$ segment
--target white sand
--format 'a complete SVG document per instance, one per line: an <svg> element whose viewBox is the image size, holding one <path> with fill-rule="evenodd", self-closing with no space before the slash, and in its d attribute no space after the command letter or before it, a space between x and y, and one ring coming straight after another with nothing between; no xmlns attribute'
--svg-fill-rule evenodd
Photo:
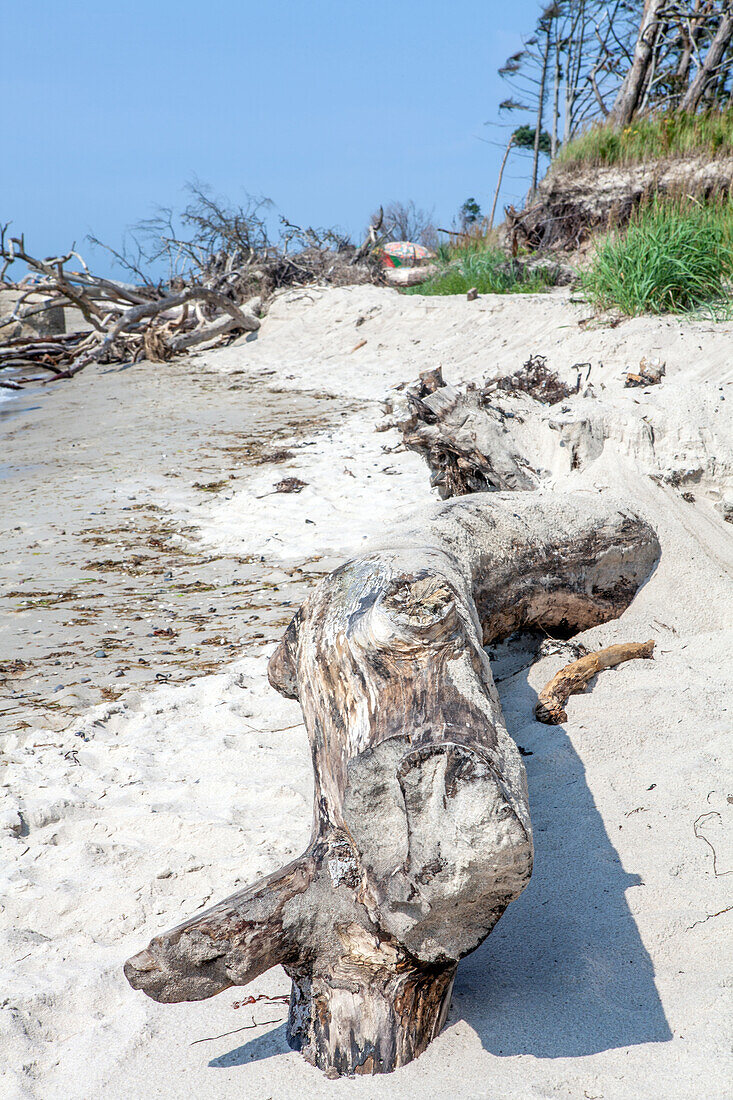
<svg viewBox="0 0 733 1100"><path fill-rule="evenodd" d="M623 618L587 634L589 643L657 638L655 661L633 662L602 675L587 694L571 699L564 727L545 727L532 720L534 694L565 659L557 654L525 668L521 647L502 646L499 685L510 731L525 749L537 854L533 881L482 947L460 966L448 1027L419 1060L391 1075L331 1083L286 1047L281 1004L233 1008L247 994L286 994L290 985L280 969L207 1002L160 1007L127 987L120 964L154 934L296 855L309 839L311 786L309 751L298 707L268 688L262 648L187 684L161 685L81 713L67 733L33 726L5 734L1 761L4 875L0 938L4 977L0 1038L1 1096L43 1098L328 1097L602 1098L606 1100L722 1100L733 1092L733 1065L729 1059L731 915L733 784L730 768L733 529L716 507L733 487L733 332L730 325L641 319L610 327L578 328L589 308L569 303L567 293L518 298L422 299L370 288L290 293L276 302L257 339L206 355L207 370L240 371L239 382L335 395L328 419L285 464L245 470L227 498L190 496L157 482L160 499L213 550L293 564L319 554L329 563L356 551L399 512L432 500L425 466L414 454L384 452L399 442L395 431L374 432L387 391L439 362L452 383L515 370L532 351L568 378L577 362L590 362L596 398L575 398L536 424L536 444L552 484L611 487L622 493L656 525L664 549L659 567ZM644 356L665 358L668 374L658 388L623 390L623 371ZM147 399L130 376L124 413L134 427ZM309 482L300 495L271 494L273 484L286 475ZM126 489L146 481L133 447L124 470ZM580 442L584 465L571 471L568 442ZM79 411L89 395L75 382ZM77 748L78 766L58 749Z"/></svg>

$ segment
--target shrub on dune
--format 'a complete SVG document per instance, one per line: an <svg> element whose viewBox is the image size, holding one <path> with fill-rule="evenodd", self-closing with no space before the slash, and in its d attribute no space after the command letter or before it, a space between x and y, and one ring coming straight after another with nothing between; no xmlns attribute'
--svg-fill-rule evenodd
<svg viewBox="0 0 733 1100"><path fill-rule="evenodd" d="M451 259L444 263L436 275L424 283L409 289L405 293L431 295L454 295L463 294L475 287L479 294L536 293L545 290L557 282L556 272L552 266L534 268L528 271L524 264L511 259L497 247L488 247L482 250L470 247L462 251L453 251Z"/></svg>
<svg viewBox="0 0 733 1100"><path fill-rule="evenodd" d="M590 269L582 278L582 285L589 299L599 308L617 307L628 316L646 313L679 313L717 304L730 305L730 281L733 274L733 201L726 199L704 205L692 199L664 200L657 198L637 209L625 232L608 235L598 245Z"/></svg>

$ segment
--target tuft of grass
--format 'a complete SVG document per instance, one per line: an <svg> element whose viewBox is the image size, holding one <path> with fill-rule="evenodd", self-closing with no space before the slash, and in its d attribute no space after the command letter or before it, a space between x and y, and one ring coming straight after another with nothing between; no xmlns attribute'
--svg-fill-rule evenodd
<svg viewBox="0 0 733 1100"><path fill-rule="evenodd" d="M403 293L423 295L451 295L464 294L474 286L480 294L535 293L543 291L556 284L556 274L552 267L539 267L527 272L521 262L512 261L496 246L481 247L477 244L472 243L467 247L453 248L438 257L441 267L437 274L422 284L406 289Z"/></svg>
<svg viewBox="0 0 733 1100"><path fill-rule="evenodd" d="M733 155L733 104L720 110L711 110L695 113L677 111L647 115L634 120L632 124L620 130L606 123L595 124L561 149L554 163L559 166L593 166L628 165L671 157L680 158L698 156L713 158Z"/></svg>
<svg viewBox="0 0 733 1100"><path fill-rule="evenodd" d="M435 250L437 260L441 265L446 265L452 261L459 261L466 256L491 250L499 252L498 233L497 229L489 229L487 219L481 219L468 227L461 233L450 234L449 238L440 242Z"/></svg>
<svg viewBox="0 0 733 1100"><path fill-rule="evenodd" d="M704 205L691 198L673 200L656 197L636 210L626 230L608 235L598 244L590 269L581 278L581 286L596 308L618 308L626 315L678 313L705 308L730 310L731 301L731 279L733 275L733 200L725 198Z"/></svg>

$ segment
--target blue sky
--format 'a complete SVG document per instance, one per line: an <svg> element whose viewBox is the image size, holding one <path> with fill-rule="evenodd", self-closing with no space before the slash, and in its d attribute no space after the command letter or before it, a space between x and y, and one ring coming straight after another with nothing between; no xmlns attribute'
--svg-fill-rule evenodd
<svg viewBox="0 0 733 1100"><path fill-rule="evenodd" d="M468 195L489 206L502 150L509 120L499 118L498 103L509 93L495 71L535 25L537 0L447 2L443 0L340 0L264 0L126 0L101 4L74 0L6 1L3 12L3 153L0 174L0 220L25 233L29 249L45 255L83 242L89 232L118 246L126 227L153 212L156 205L182 206L186 181L197 177L217 194L241 201L247 192L270 197L280 211L299 224L336 225L358 236L379 202L414 200L420 206L434 208L439 225L447 223ZM519 199L527 189L528 161L520 155L509 164L502 202ZM101 270L108 265L103 256L91 256Z"/></svg>

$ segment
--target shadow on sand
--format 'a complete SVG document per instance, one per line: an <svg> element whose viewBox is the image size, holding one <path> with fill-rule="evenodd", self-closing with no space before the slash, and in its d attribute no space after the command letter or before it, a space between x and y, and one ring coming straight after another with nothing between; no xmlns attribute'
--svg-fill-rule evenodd
<svg viewBox="0 0 733 1100"><path fill-rule="evenodd" d="M644 888L639 876L625 872L586 782L584 766L562 726L545 726L531 720L537 696L522 672L506 680L501 693L508 729L532 755L526 758L535 845L535 867L530 885L510 908L483 945L459 965L450 1019L462 1018L474 1029L486 1050L496 1055L530 1054L542 1058L585 1056L613 1048L670 1040L672 1036L655 986L653 966L624 895L631 888ZM288 1052L284 1024L209 1062L210 1067L226 1068Z"/></svg>
<svg viewBox="0 0 733 1100"><path fill-rule="evenodd" d="M509 731L532 753L526 760L535 846L533 878L524 893L513 903L486 942L458 967L453 1010L474 1029L487 1050L498 1055L528 1054L545 1058L582 1056L618 1047L671 1040L672 1036L655 984L652 964L624 895L631 888L644 888L639 876L625 872L587 784L583 764L562 726L545 726L530 719L537 697L523 672L513 677L501 694Z"/></svg>
<svg viewBox="0 0 733 1100"><path fill-rule="evenodd" d="M207 1065L211 1068L229 1068L247 1064L289 1052L291 1048L287 1045L286 1036L286 1025L284 1021L280 1026L266 1033L258 1035L242 1045L220 1056L211 1059Z"/></svg>

